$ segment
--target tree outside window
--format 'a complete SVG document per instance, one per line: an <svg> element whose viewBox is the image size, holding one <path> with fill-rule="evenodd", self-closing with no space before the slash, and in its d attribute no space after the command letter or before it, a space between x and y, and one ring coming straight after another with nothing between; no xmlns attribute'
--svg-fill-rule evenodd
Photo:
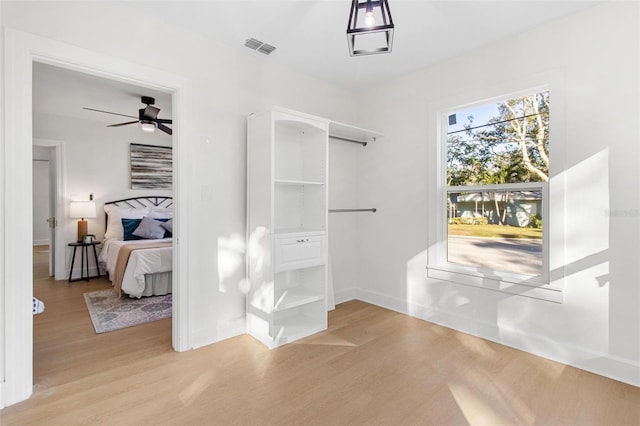
<svg viewBox="0 0 640 426"><path fill-rule="evenodd" d="M453 112L448 115L446 149L447 261L451 263L536 277L542 273L543 204L549 173L549 91L506 99Z"/></svg>

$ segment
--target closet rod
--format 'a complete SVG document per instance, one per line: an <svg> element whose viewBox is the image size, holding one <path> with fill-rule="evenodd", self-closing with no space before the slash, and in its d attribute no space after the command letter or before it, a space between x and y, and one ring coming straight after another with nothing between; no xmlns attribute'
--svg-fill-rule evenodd
<svg viewBox="0 0 640 426"><path fill-rule="evenodd" d="M361 144L363 147L367 145L367 143L369 142L352 139L342 137L333 135L329 135L329 138L347 142ZM375 137L373 140L375 141Z"/></svg>
<svg viewBox="0 0 640 426"><path fill-rule="evenodd" d="M369 209L329 209L328 212L331 213L354 212L372 212L374 213L378 210L375 208L371 208Z"/></svg>

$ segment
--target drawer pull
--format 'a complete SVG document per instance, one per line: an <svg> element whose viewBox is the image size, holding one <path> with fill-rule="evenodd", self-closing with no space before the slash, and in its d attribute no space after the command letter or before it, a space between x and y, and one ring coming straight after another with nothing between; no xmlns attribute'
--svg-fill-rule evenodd
<svg viewBox="0 0 640 426"><path fill-rule="evenodd" d="M308 242L310 240L307 238L305 239L299 239L296 241L300 243L304 242Z"/></svg>

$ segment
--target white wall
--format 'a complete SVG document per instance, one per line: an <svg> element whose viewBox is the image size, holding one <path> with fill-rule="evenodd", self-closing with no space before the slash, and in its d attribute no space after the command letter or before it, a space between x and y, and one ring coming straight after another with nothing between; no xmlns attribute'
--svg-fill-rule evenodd
<svg viewBox="0 0 640 426"><path fill-rule="evenodd" d="M386 138L367 148L367 155L359 157L359 204L376 204L381 210L362 226L358 248L360 298L631 383L640 385L639 246L638 153L639 57L638 4L615 2L604 4L570 17L472 52L369 91L362 104L370 123L380 123ZM554 273L564 275L564 304L554 303L425 278L430 217L428 186L435 178L435 129L427 113L442 100L558 69L564 77L564 122L563 145L551 147L553 178L565 180L565 188L552 185L552 191L564 192L566 199L566 219L563 225L566 238L566 260ZM552 213L561 213L562 206L551 205ZM553 164L555 158L565 157L564 164ZM552 250L563 250L552 240Z"/></svg>
<svg viewBox="0 0 640 426"><path fill-rule="evenodd" d="M357 262L359 222L362 214L358 213L329 213L329 254L331 265L331 271L336 303L355 298L355 290L358 286ZM357 158L360 150L365 149L360 145L329 139L329 209L339 209L358 208L357 175L358 175Z"/></svg>
<svg viewBox="0 0 640 426"><path fill-rule="evenodd" d="M244 276L243 249L245 230L245 191L246 117L249 113L263 110L274 104L339 121L353 124L356 111L354 98L344 90L283 69L270 63L268 57L260 57L254 52L240 52L120 7L116 2L43 2L39 3L1 2L0 6L3 25L165 71L189 79L192 85L193 121L196 129L188 146L181 147L190 165L188 182L184 182L189 215L183 219L187 224L188 235L183 236L189 256L190 306L191 344L198 347L241 332L245 309L245 298L239 287ZM84 175L96 167L104 167L104 163L87 151L77 153L79 157L93 160L77 164L76 174ZM94 192L98 195L104 183L97 181L78 181L77 186L66 191L70 195ZM142 49L136 41L152 39L161 49ZM65 139L62 135L48 129L44 138ZM68 176L70 186L76 180ZM88 227L95 229L96 224L90 222Z"/></svg>
<svg viewBox="0 0 640 426"><path fill-rule="evenodd" d="M358 207L378 207L379 213L330 219L332 226L350 236L356 228L357 244L345 242L337 269L336 290L483 336L631 382L640 383L632 368L637 368L640 350L638 270L638 157L638 53L637 4L610 3L484 48L369 91L361 97L271 64L268 57L239 52L121 8L116 3L76 2L61 3L1 2L0 15L3 25L183 76L192 82L196 129L184 152L191 166L186 195L189 204L188 227L184 237L189 255L191 340L194 347L234 335L244 315L242 248L245 232L245 117L251 112L263 110L274 104L384 132L386 137L365 147L331 144L332 160L340 149L348 163L357 165L357 174L332 166L331 207L351 207L336 204L357 201ZM613 213L602 228L603 209L576 208L567 222L568 248L564 304L556 304L425 279L428 213L427 183L434 179L430 150L435 141L425 118L430 104L457 93L500 84L503 79L552 69L561 67L566 77L566 164L568 206L582 206L590 191L585 183L606 175L605 194L600 194ZM68 195L92 192L99 196L103 183L99 178L86 182L69 178ZM77 156L94 161L78 163L72 174L84 176L105 164L78 146ZM164 49L141 49L135 40L152 39ZM66 140L52 124L41 137ZM368 122L357 122L358 111L365 111ZM333 233L332 251L338 240Z"/></svg>

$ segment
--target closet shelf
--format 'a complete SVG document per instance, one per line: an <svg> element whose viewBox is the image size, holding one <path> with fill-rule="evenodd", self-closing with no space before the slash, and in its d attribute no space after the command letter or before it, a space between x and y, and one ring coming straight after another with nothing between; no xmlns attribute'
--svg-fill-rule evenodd
<svg viewBox="0 0 640 426"><path fill-rule="evenodd" d="M316 181L294 180L276 179L275 178L274 183L278 185L325 185L325 183L321 181Z"/></svg>
<svg viewBox="0 0 640 426"><path fill-rule="evenodd" d="M274 234L276 236L282 236L291 234L292 235L303 237L303 236L318 235L326 234L326 229L316 228L276 228Z"/></svg>
<svg viewBox="0 0 640 426"><path fill-rule="evenodd" d="M322 320L305 315L300 314L282 319L276 319L274 323L274 334L277 345L285 344L321 331L327 329Z"/></svg>
<svg viewBox="0 0 640 426"><path fill-rule="evenodd" d="M325 295L315 293L305 288L291 288L284 291L281 297L276 302L274 307L275 311L282 311L303 305L323 300Z"/></svg>
<svg viewBox="0 0 640 426"><path fill-rule="evenodd" d="M333 121L329 122L329 137L335 139L360 144L365 146L370 142L374 142L379 138L383 136L381 133L374 131L350 125Z"/></svg>

